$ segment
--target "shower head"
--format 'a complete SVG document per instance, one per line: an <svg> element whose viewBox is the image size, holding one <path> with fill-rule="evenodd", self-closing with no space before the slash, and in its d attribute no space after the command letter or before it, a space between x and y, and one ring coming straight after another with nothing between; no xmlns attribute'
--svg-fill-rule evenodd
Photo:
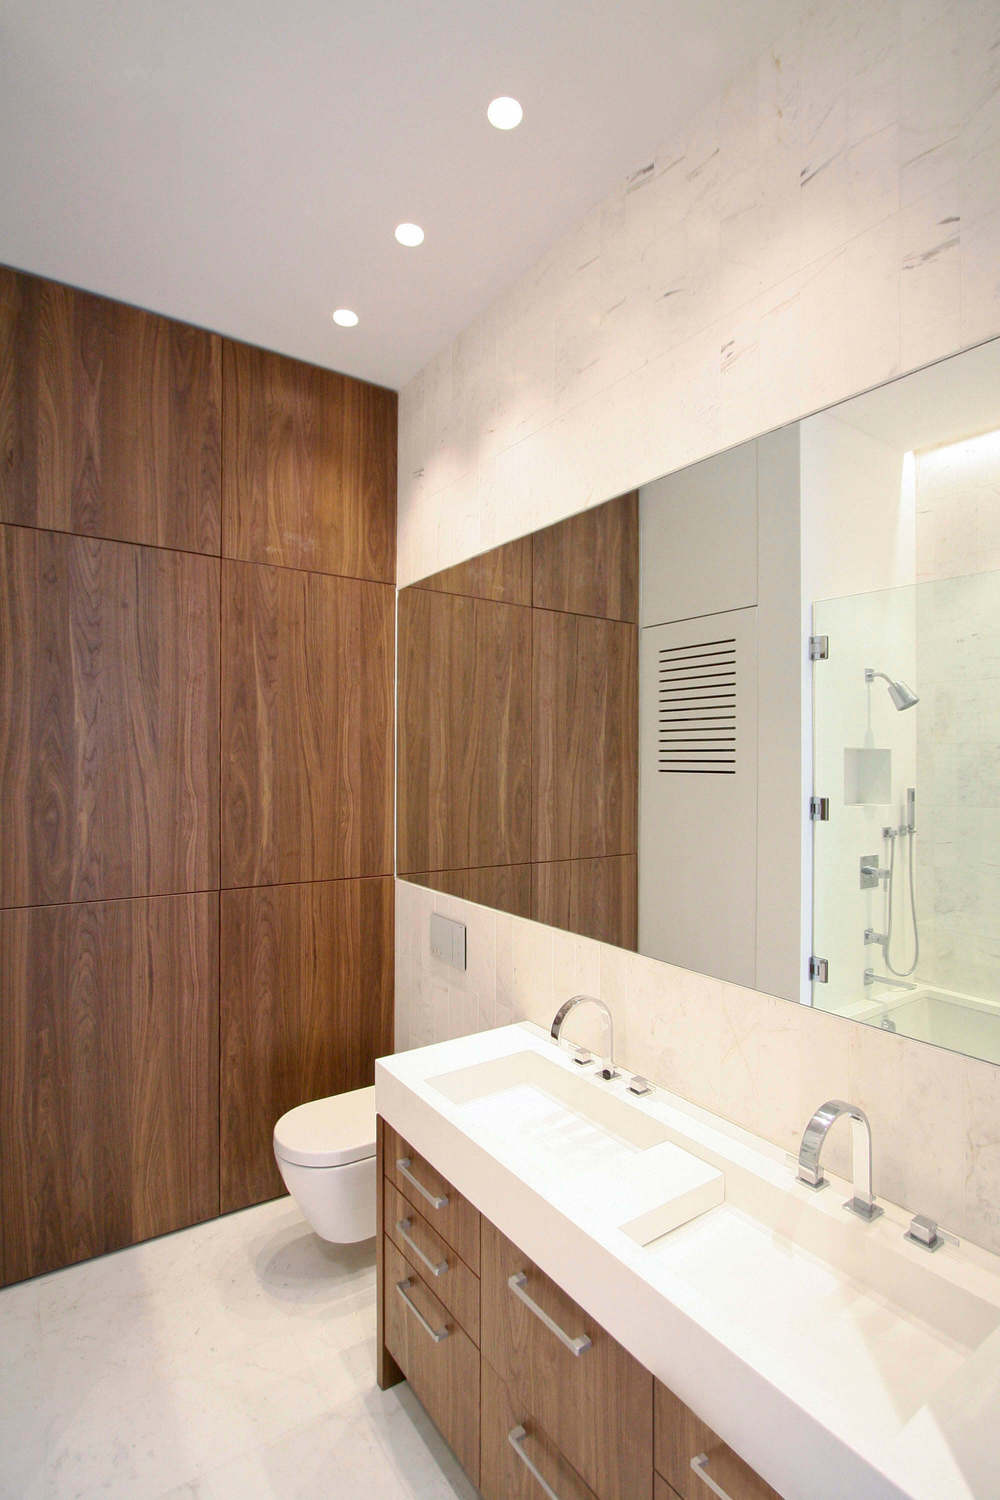
<svg viewBox="0 0 1000 1500"><path fill-rule="evenodd" d="M881 678L886 681L889 694L895 708L900 711L911 708L919 702L919 696L915 693L902 681L893 679L883 672L878 672L868 666L865 670L865 682L871 684L875 678Z"/></svg>

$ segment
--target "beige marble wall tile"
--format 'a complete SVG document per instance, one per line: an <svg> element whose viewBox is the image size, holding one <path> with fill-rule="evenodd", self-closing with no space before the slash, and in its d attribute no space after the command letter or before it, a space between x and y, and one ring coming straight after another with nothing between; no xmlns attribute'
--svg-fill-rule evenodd
<svg viewBox="0 0 1000 1500"><path fill-rule="evenodd" d="M430 894L398 880L397 1047L415 1046L526 1018L548 1028L559 1004L578 990L601 996L615 1019L616 1058L621 1065L795 1153L809 1115L828 1098L845 1098L865 1108L873 1125L875 1192L913 1211L932 1215L955 1232L1000 1253L1000 1069L953 1053L533 923L447 897L450 913L469 925L470 969L478 989L495 998L485 1007L466 975L449 981L429 950ZM832 1130L824 1158L833 1172L849 1176L849 1132L840 1124ZM566 1033L596 1050L601 1045L601 1027L581 1010Z"/></svg>

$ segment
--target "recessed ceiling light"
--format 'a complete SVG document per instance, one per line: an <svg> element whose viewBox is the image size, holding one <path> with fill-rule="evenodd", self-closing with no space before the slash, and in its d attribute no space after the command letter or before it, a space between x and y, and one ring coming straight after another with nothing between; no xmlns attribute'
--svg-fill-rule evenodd
<svg viewBox="0 0 1000 1500"><path fill-rule="evenodd" d="M510 130L516 127L521 123L523 116L522 106L516 99L505 96L501 96L492 100L487 109L487 115L490 122L495 128L502 130Z"/></svg>
<svg viewBox="0 0 1000 1500"><path fill-rule="evenodd" d="M395 237L400 244L409 247L417 247L424 241L424 230L418 225L407 221L396 226Z"/></svg>
<svg viewBox="0 0 1000 1500"><path fill-rule="evenodd" d="M334 311L332 316L335 323L339 326L347 328L353 327L357 325L359 321L358 315L352 310L345 308L339 308Z"/></svg>

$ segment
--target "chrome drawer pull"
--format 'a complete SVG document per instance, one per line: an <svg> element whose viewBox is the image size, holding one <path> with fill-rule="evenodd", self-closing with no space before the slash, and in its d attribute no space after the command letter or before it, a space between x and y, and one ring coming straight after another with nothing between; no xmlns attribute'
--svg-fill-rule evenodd
<svg viewBox="0 0 1000 1500"><path fill-rule="evenodd" d="M439 1277L448 1270L448 1262L445 1260L435 1263L421 1250L408 1231L412 1228L412 1219L404 1218L396 1221L396 1228L401 1237L414 1254L435 1277Z"/></svg>
<svg viewBox="0 0 1000 1500"><path fill-rule="evenodd" d="M527 1280L525 1272L518 1272L508 1278L508 1287L529 1309L574 1355L578 1356L591 1347L592 1341L587 1335L581 1335L575 1338L567 1334L524 1290Z"/></svg>
<svg viewBox="0 0 1000 1500"><path fill-rule="evenodd" d="M532 1460L523 1448L523 1444L527 1436L526 1430L521 1424L511 1429L507 1436L508 1441L522 1462L534 1478L548 1500L559 1500L558 1496L546 1481Z"/></svg>
<svg viewBox="0 0 1000 1500"><path fill-rule="evenodd" d="M701 1481L721 1500L732 1500L728 1493L708 1474L707 1467L710 1457L704 1452L693 1457L690 1461L690 1467Z"/></svg>
<svg viewBox="0 0 1000 1500"><path fill-rule="evenodd" d="M424 1317L408 1295L408 1289L413 1284L411 1278L406 1278L396 1284L396 1290L406 1305L433 1341L438 1344L448 1337L450 1329L446 1326L438 1330L434 1329Z"/></svg>
<svg viewBox="0 0 1000 1500"><path fill-rule="evenodd" d="M396 1164L397 1168L411 1185L416 1188L423 1197L433 1208L438 1209L444 1208L448 1202L447 1195L435 1196L414 1177L411 1170L412 1162L410 1158L405 1157L397 1160Z"/></svg>

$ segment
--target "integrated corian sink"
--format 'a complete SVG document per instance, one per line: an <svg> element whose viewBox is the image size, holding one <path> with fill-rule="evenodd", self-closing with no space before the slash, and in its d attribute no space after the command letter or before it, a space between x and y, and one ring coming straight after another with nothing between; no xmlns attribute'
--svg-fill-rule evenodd
<svg viewBox="0 0 1000 1500"><path fill-rule="evenodd" d="M667 1128L613 1092L594 1074L578 1074L533 1051L519 1051L428 1078L428 1084L461 1108L465 1125L509 1148L515 1143L538 1165L543 1162L558 1175L563 1191L570 1182L593 1201L603 1203L612 1222L638 1244L645 1244L719 1204L724 1200L724 1174L674 1142Z"/></svg>
<svg viewBox="0 0 1000 1500"><path fill-rule="evenodd" d="M967 1244L930 1254L904 1239L910 1215L883 1200L884 1216L866 1224L842 1207L851 1190L832 1176L828 1189L815 1193L801 1183L781 1150L660 1090L636 1100L622 1080L606 1081L581 1069L534 1027L515 1026L393 1057L378 1064L381 1109L418 1150L427 1150L446 1175L661 1380L674 1389L784 1494L814 1497L941 1500L1000 1494L1000 1454L993 1436L1000 1403L1000 1260Z"/></svg>

